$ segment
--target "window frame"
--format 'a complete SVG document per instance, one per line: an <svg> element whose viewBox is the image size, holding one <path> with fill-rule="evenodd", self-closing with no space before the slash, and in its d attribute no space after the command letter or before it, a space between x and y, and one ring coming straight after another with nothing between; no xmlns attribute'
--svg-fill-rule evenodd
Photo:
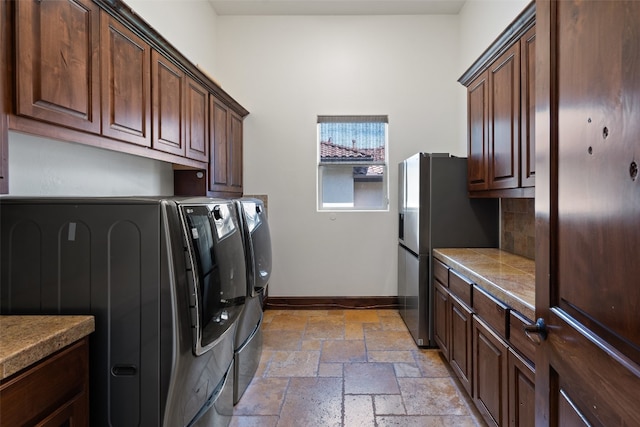
<svg viewBox="0 0 640 427"><path fill-rule="evenodd" d="M390 208L389 193L389 124L388 115L318 115L316 125L316 211L321 212L389 212ZM325 123L382 123L384 127L384 161L361 160L343 161L322 161L321 156L322 145L321 136L321 126ZM324 173L330 168L340 169L338 168L350 169L353 174L353 167L368 166L382 166L381 180L382 188L380 189L381 203L380 207L370 206L356 206L356 193L358 183L361 189L366 182L375 182L376 178L367 177L358 178L353 175L353 189L354 193L352 203L345 203L343 207L338 203L324 202Z"/></svg>

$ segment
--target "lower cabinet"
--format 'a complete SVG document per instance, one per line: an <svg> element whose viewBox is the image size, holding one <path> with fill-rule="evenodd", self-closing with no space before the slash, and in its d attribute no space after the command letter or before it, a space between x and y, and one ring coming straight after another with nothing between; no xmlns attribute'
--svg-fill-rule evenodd
<svg viewBox="0 0 640 427"><path fill-rule="evenodd" d="M531 361L534 357L535 347L524 335L523 325L532 323L505 305L450 268L447 276L434 274L434 338L452 369L489 426L513 426L526 427L535 425L535 370ZM463 295L458 295L457 290L462 290ZM464 301L472 301L471 307ZM467 286L471 293L467 296Z"/></svg>
<svg viewBox="0 0 640 427"><path fill-rule="evenodd" d="M472 385L472 310L454 296L450 294L450 333L451 339L449 344L450 364L452 368L469 394L473 396Z"/></svg>
<svg viewBox="0 0 640 427"><path fill-rule="evenodd" d="M473 400L487 422L491 426L505 426L508 415L508 378L507 361L509 350L507 344L496 334L487 327L477 316L473 318L473 390Z"/></svg>
<svg viewBox="0 0 640 427"><path fill-rule="evenodd" d="M449 293L439 281L434 280L435 285L434 288L434 339L440 348L444 357L448 361L450 361L449 350L450 335L449 328L450 321L449 318Z"/></svg>
<svg viewBox="0 0 640 427"><path fill-rule="evenodd" d="M1 382L0 389L0 425L4 426L35 425L46 427L71 426L89 426L89 391L88 336L27 369Z"/></svg>
<svg viewBox="0 0 640 427"><path fill-rule="evenodd" d="M532 427L535 425L535 372L533 367L522 357L510 348L507 361L508 367L509 389L509 426Z"/></svg>

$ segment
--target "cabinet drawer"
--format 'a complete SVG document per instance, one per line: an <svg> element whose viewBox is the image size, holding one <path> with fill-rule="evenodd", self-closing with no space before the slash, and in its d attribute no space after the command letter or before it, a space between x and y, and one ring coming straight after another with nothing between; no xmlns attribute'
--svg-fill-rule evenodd
<svg viewBox="0 0 640 427"><path fill-rule="evenodd" d="M526 357L529 361L533 363L535 359L535 355L536 345L529 339L527 337L523 328L527 325L535 323L516 311L510 311L509 316L509 340L513 347L521 354Z"/></svg>
<svg viewBox="0 0 640 427"><path fill-rule="evenodd" d="M447 287L449 286L448 273L449 269L446 265L434 258L433 261L433 275L443 286Z"/></svg>
<svg viewBox="0 0 640 427"><path fill-rule="evenodd" d="M489 325L504 338L508 338L508 315L509 309L505 304L496 299L485 291L477 286L474 286L473 293L473 307L478 316L479 316Z"/></svg>
<svg viewBox="0 0 640 427"><path fill-rule="evenodd" d="M472 306L471 301L471 292L473 283L453 270L449 270L449 284L450 292L453 294L470 307Z"/></svg>

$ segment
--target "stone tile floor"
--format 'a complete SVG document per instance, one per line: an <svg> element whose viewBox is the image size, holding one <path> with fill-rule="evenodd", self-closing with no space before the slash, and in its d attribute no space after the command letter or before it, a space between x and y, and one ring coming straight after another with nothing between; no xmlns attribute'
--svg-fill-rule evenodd
<svg viewBox="0 0 640 427"><path fill-rule="evenodd" d="M369 310L266 310L264 318L264 346L259 368L252 382L234 409L230 427L326 427L330 426L359 427L387 427L391 426L414 427L459 426L479 427L485 425L472 403L437 350L419 349L415 344L397 310Z"/></svg>

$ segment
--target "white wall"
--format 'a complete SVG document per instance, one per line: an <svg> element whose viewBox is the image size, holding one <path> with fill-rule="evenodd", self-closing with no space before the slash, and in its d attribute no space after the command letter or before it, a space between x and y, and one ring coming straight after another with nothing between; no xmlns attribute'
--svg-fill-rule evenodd
<svg viewBox="0 0 640 427"><path fill-rule="evenodd" d="M215 46L216 38L217 15L208 0L124 0L132 9L156 30L188 59L194 64L200 66L215 79L216 63L217 58Z"/></svg>
<svg viewBox="0 0 640 427"><path fill-rule="evenodd" d="M23 134L10 133L10 173L9 186L11 195L30 196L48 195L53 196L119 196L142 195L173 195L173 172L170 164L153 160L73 143L57 141Z"/></svg>
<svg viewBox="0 0 640 427"><path fill-rule="evenodd" d="M130 6L194 63L200 64L220 82L223 88L251 112L245 121L244 176L246 194L268 194L274 253L274 272L270 293L277 296L379 296L396 294L397 162L418 151L446 151L459 155L466 155L466 91L455 81L528 2L521 0L501 1L469 0L459 16L283 17L217 17L206 0L127 0ZM10 195L119 195L172 194L172 167L165 163L80 145L11 133L9 144ZM318 114L389 114L390 211L371 213L316 213L316 118Z"/></svg>
<svg viewBox="0 0 640 427"><path fill-rule="evenodd" d="M521 12L527 7L531 0L467 0L459 14L460 26L460 42L459 55L460 59L459 68L456 73L456 79L460 77ZM458 94L461 107L460 112L459 125L461 129L466 129L467 111L466 104L467 90L459 84ZM465 148L467 143L467 135L466 130L461 135Z"/></svg>
<svg viewBox="0 0 640 427"><path fill-rule="evenodd" d="M43 138L37 138L12 132L9 137L9 195L73 195L82 196L169 195L173 194L173 172L170 164L158 161L77 144L66 143ZM126 0L127 4L195 64L201 64L204 69L215 77L215 31L216 15L208 0Z"/></svg>
<svg viewBox="0 0 640 427"><path fill-rule="evenodd" d="M274 269L270 287L271 296L388 296L397 294L397 162L418 151L448 151L463 156L466 146L455 144L461 131L457 125L458 110L456 73L458 69L458 16L276 16L256 17L218 16L218 68L221 85L252 113L244 121L244 186L247 193L269 195L269 217L272 230ZM389 116L390 211L359 213L316 212L316 116L333 114L385 114Z"/></svg>

